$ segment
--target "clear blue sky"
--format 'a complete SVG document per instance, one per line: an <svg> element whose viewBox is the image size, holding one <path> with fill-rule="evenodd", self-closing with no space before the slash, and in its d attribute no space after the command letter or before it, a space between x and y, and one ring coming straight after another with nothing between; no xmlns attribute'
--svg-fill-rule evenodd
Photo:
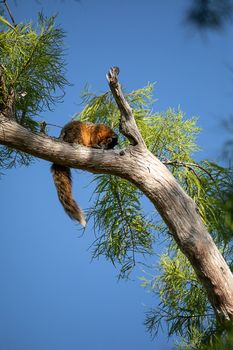
<svg viewBox="0 0 233 350"><path fill-rule="evenodd" d="M91 226L81 238L77 227L64 213L58 201L47 161L36 161L28 168L20 168L7 171L0 181L1 200L0 204L1 218L0 251L0 350L88 350L171 349L165 334L160 333L155 342L151 341L143 326L144 312L157 301L141 288L139 278L143 274L139 269L135 271L133 281L117 282L117 270L103 259L91 263L91 253L88 249L94 237ZM227 135L221 125L222 120L232 114L233 80L227 64L233 64L233 38L232 27L221 33L198 35L191 27L184 25L184 17L189 1L185 0L172 1L138 0L97 0L65 1L25 0L18 1L8 0L16 22L36 19L37 14L42 8L45 15L58 14L57 20L67 33L65 44L67 50L68 78L73 84L67 90L64 102L56 107L53 113L46 113L41 117L51 123L63 125L80 109L80 91L87 82L96 93L107 90L105 75L110 66L117 65L121 68L120 80L128 91L144 86L149 82L157 81L154 110L163 111L170 107L180 107L188 116L199 116L199 125L204 129L198 141L203 150L196 158L220 159L221 150ZM89 206L90 188L86 187L91 179L91 175L76 170L74 177L75 195L84 209ZM57 135L57 129L50 132Z"/></svg>

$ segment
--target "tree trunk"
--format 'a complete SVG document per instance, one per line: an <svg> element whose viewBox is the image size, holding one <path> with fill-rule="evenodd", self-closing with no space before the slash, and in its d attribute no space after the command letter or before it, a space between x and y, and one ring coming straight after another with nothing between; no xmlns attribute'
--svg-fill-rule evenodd
<svg viewBox="0 0 233 350"><path fill-rule="evenodd" d="M134 121L131 109L123 95L117 78L118 70L114 67L108 74L109 85L121 112L121 129L124 135L131 141L131 145L125 150L119 151L106 151L79 146L73 147L66 143L55 140L45 135L37 134L31 132L17 124L13 119L0 114L0 143L17 150L23 151L37 157L70 167L84 169L91 172L117 175L130 181L142 191L152 202L164 220L182 252L187 256L208 295L209 300L213 307L218 318L223 321L233 320L233 276L229 268L212 239L198 214L194 201L186 194L166 167L153 155L147 149Z"/></svg>

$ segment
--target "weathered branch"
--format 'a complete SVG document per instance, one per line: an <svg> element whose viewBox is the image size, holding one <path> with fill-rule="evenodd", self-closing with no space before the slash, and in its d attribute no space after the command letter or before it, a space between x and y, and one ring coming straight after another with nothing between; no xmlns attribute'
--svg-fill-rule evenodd
<svg viewBox="0 0 233 350"><path fill-rule="evenodd" d="M108 173L110 164L114 167L109 171L114 171L114 168L119 166L121 162L115 162L115 157L120 158L119 152L99 150L81 146L73 147L67 143L61 142L42 133L38 134L31 132L14 121L5 117L4 115L0 113L0 144L5 145L16 150L25 152L39 158L74 168L84 169L91 172L99 172ZM121 170L116 170L117 174ZM102 158L103 162L100 162Z"/></svg>
<svg viewBox="0 0 233 350"><path fill-rule="evenodd" d="M184 193L170 173L168 174L159 162L157 170L154 168L152 173L154 174L153 181L158 183L151 183L152 187L155 186L157 192L151 191L148 187L150 177L145 170L145 179L146 189L143 183L136 182L135 184L150 198L168 226L179 247L188 258L202 283L207 291L209 299L215 311L218 318L222 320L233 320L233 276L229 268L214 243L206 228L197 214L195 203ZM119 67L113 67L109 72L107 78L112 92L121 113L121 122L120 124L123 134L131 140L133 145L140 144L143 154L145 151L145 144L138 129L133 116L132 111L123 94L117 78L119 71ZM149 170L159 159L155 158L147 165ZM227 279L222 280L223 269L227 276ZM147 162L151 156L148 151L147 158ZM160 176L164 176L161 182L160 181ZM160 185L164 186L161 189Z"/></svg>
<svg viewBox="0 0 233 350"><path fill-rule="evenodd" d="M218 317L224 320L233 319L233 277L229 268L211 238L197 213L195 204L185 193L165 166L145 148L131 147L123 152L98 150L80 146L76 149L68 144L60 142L42 134L34 134L16 123L0 114L0 143L15 149L26 152L34 156L71 167L83 169L97 173L106 173L120 176L134 183L154 204L169 228L180 248L189 259L197 274L207 291L211 303Z"/></svg>
<svg viewBox="0 0 233 350"><path fill-rule="evenodd" d="M110 150L106 151L79 146L75 148L65 143L60 142L42 134L35 134L24 128L11 119L7 118L0 112L0 143L12 148L52 162L97 173L103 173L116 175L128 180L137 186L153 203L162 217L180 248L190 261L207 292L209 300L213 307L218 318L222 320L233 320L233 275L213 241L196 210L196 206L192 199L186 194L166 167L151 153L146 148L137 129L131 110L127 104L114 74L109 74L110 85L122 114L123 125L124 131L136 146L131 146L123 152Z"/></svg>
<svg viewBox="0 0 233 350"><path fill-rule="evenodd" d="M108 83L109 81L109 86L121 113L120 129L123 135L127 137L132 145L138 145L145 146L145 143L138 129L134 118L132 113L132 109L125 98L123 93L119 82L117 77L120 71L118 67L114 67L109 70L107 77Z"/></svg>

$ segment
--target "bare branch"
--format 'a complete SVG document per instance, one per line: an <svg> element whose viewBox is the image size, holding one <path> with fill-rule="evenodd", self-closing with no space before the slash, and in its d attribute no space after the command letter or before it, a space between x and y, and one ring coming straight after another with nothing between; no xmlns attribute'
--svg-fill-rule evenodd
<svg viewBox="0 0 233 350"><path fill-rule="evenodd" d="M107 75L107 79L109 83L109 86L121 113L120 127L120 131L129 139L132 145L140 145L146 147L143 139L138 129L134 118L132 113L132 109L125 98L123 93L119 82L117 77L120 71L118 67L114 67L109 70Z"/></svg>
<svg viewBox="0 0 233 350"><path fill-rule="evenodd" d="M118 70L115 68L110 71L108 77L109 83L122 114L122 123L125 135L130 138L133 145L128 147L124 152L111 150L101 150L81 146L73 147L66 143L55 140L41 133L36 134L19 125L12 119L0 112L0 143L12 148L52 162L70 167L84 169L90 172L111 174L119 176L128 180L138 187L152 202L168 227L179 247L189 260L195 270L198 277L206 290L210 302L218 318L223 321L233 320L233 276L223 257L219 251L197 212L195 203L184 191L164 164L150 152L146 148L135 122L130 108L123 95L117 79Z"/></svg>
<svg viewBox="0 0 233 350"><path fill-rule="evenodd" d="M3 2L6 8L9 15L14 26L15 27L16 27L16 23L13 16L11 12L8 4L6 0L3 0Z"/></svg>
<svg viewBox="0 0 233 350"><path fill-rule="evenodd" d="M186 167L193 171L194 171L195 174L198 178L198 176L194 170L193 167L196 167L200 169L204 172L210 177L213 182L214 180L214 179L210 172L205 169L205 168L200 165L196 163L185 162L177 160L165 160L164 159L163 164L168 165L172 165L177 166Z"/></svg>
<svg viewBox="0 0 233 350"><path fill-rule="evenodd" d="M129 175L133 166L134 157L130 146L128 150L120 151L96 149L79 145L73 146L65 142L61 142L61 140L50 137L42 133L35 133L28 130L13 120L0 113L0 144L5 145L10 148L14 149L51 162L74 168L82 169L94 173L103 173L121 176L123 178L129 179Z"/></svg>

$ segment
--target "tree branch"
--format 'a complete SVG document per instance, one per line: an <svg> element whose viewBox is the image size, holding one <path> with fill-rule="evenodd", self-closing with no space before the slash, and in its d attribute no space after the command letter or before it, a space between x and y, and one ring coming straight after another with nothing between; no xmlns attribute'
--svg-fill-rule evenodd
<svg viewBox="0 0 233 350"><path fill-rule="evenodd" d="M132 145L140 145L146 147L143 139L138 129L134 118L132 113L132 109L125 98L123 93L119 82L117 77L120 71L118 67L114 67L109 70L107 75L107 79L109 83L109 86L121 113L120 127L120 131L121 131L123 135L127 137Z"/></svg>
<svg viewBox="0 0 233 350"><path fill-rule="evenodd" d="M25 152L39 158L74 168L84 169L91 172L114 173L120 172L122 156L118 152L112 151L107 151L85 147L78 145L74 147L67 143L61 142L42 133L38 134L32 132L23 127L11 119L6 118L3 114L0 113L0 144L2 144L19 151ZM125 152L123 156L127 156Z"/></svg>
<svg viewBox="0 0 233 350"><path fill-rule="evenodd" d="M132 115L132 112L122 93L117 77L118 71L109 71L109 83L119 107L121 109L123 129L126 136L132 140L132 145L122 152L111 150L106 151L80 146L74 147L66 143L55 140L43 134L36 134L24 128L0 112L0 144L22 151L43 159L70 167L84 169L90 172L111 174L119 176L128 180L138 187L151 201L155 206L168 227L179 247L189 260L206 290L210 301L219 319L224 321L233 319L233 276L223 257L217 248L197 212L195 203L184 191L169 171L145 146Z"/></svg>
<svg viewBox="0 0 233 350"><path fill-rule="evenodd" d="M11 12L8 4L6 0L3 0L3 2L6 8L9 15L14 26L15 27L16 27L16 23L13 16Z"/></svg>
<svg viewBox="0 0 233 350"><path fill-rule="evenodd" d="M196 163L185 162L177 160L170 160L166 159L162 161L164 163L162 164L169 165L185 167L193 171L194 170L193 167L196 167L200 169L210 177L212 181L215 181L213 177L210 172L205 169L205 168L200 165ZM195 174L198 178L198 176L195 171Z"/></svg>

